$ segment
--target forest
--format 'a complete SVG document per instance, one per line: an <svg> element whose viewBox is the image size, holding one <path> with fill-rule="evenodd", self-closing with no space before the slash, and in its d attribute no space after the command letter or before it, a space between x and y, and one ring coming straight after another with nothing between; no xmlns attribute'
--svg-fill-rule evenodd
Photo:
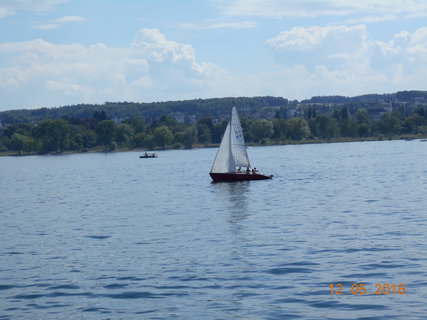
<svg viewBox="0 0 427 320"><path fill-rule="evenodd" d="M379 95L364 101L352 101L353 98L329 97L316 97L302 103L274 97L203 99L194 100L140 105L125 103L68 107L48 109L8 111L0 114L0 151L4 154L57 154L67 152L109 151L138 149L153 150L172 148L177 149L216 145L220 143L232 105L236 105L239 111L245 138L248 144L263 145L311 142L402 138L427 138L427 105L423 96L410 102L404 102Z"/></svg>

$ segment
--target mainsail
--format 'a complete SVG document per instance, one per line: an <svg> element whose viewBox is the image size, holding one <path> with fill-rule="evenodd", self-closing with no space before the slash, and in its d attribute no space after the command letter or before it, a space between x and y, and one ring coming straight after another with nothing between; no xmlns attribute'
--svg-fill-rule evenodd
<svg viewBox="0 0 427 320"><path fill-rule="evenodd" d="M250 164L244 141L243 133L237 110L234 106L232 112L231 119L227 125L225 132L211 169L211 172L216 173L231 173L236 171L236 167L250 167Z"/></svg>

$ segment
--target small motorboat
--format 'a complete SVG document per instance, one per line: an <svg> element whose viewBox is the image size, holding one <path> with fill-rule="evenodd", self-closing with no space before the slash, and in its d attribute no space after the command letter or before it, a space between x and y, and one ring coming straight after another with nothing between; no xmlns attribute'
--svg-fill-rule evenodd
<svg viewBox="0 0 427 320"><path fill-rule="evenodd" d="M140 158L157 158L158 156L158 154L156 153L151 153L145 152L144 154L139 157Z"/></svg>

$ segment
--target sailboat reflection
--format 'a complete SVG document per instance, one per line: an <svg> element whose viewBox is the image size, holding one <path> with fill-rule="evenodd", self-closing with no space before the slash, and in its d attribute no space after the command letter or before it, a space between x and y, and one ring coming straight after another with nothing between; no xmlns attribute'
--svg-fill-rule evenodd
<svg viewBox="0 0 427 320"><path fill-rule="evenodd" d="M238 232L242 228L241 223L243 221L249 216L248 209L248 204L250 200L250 182L241 182L237 183L213 184L213 185L218 192L219 197L221 197L222 201L226 200L226 204L228 213L227 221L233 226L233 232Z"/></svg>

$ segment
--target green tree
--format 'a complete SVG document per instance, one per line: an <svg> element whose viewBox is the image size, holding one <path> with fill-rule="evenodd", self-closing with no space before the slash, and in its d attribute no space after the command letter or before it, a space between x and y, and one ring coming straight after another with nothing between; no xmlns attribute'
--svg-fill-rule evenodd
<svg viewBox="0 0 427 320"><path fill-rule="evenodd" d="M77 133L73 135L72 135L70 143L70 149L73 150L78 150L82 149L83 145L83 138L81 133Z"/></svg>
<svg viewBox="0 0 427 320"><path fill-rule="evenodd" d="M178 131L180 132L176 132L174 136L174 147L175 149L179 149L183 147L185 147L184 144L186 135L184 131Z"/></svg>
<svg viewBox="0 0 427 320"><path fill-rule="evenodd" d="M344 119L340 121L339 122L339 128L341 135L341 136L348 137L356 137L358 134L358 127L357 123L349 119Z"/></svg>
<svg viewBox="0 0 427 320"><path fill-rule="evenodd" d="M285 139L289 136L289 128L288 121L283 118L276 118L272 120L272 121L274 133L273 136L274 139L279 142L284 140Z"/></svg>
<svg viewBox="0 0 427 320"><path fill-rule="evenodd" d="M193 144L198 142L198 131L196 127L194 126L189 126L183 131L177 132L175 135L174 140L176 143L181 144L187 149L191 149L193 145Z"/></svg>
<svg viewBox="0 0 427 320"><path fill-rule="evenodd" d="M311 132L314 136L325 139L336 137L340 136L340 130L338 125L338 121L334 118L323 115L320 115L315 118L310 119L309 124Z"/></svg>
<svg viewBox="0 0 427 320"><path fill-rule="evenodd" d="M373 122L372 118L368 112L365 108L359 108L355 114L356 126L357 135L361 137L367 137L371 135L372 134L373 126Z"/></svg>
<svg viewBox="0 0 427 320"><path fill-rule="evenodd" d="M168 115L162 115L159 120L153 122L151 125L152 128L156 128L158 127L165 126L169 128L169 129L174 128L179 124L174 118Z"/></svg>
<svg viewBox="0 0 427 320"><path fill-rule="evenodd" d="M287 107L281 106L279 110L276 113L274 118L277 119L285 119L289 118L287 116Z"/></svg>
<svg viewBox="0 0 427 320"><path fill-rule="evenodd" d="M92 117L94 119L98 122L102 121L107 120L107 116L105 111L103 109L101 112L97 111L95 111Z"/></svg>
<svg viewBox="0 0 427 320"><path fill-rule="evenodd" d="M97 141L97 137L96 133L92 130L84 130L82 134L82 144L83 148L92 148L92 147L96 146Z"/></svg>
<svg viewBox="0 0 427 320"><path fill-rule="evenodd" d="M133 146L139 148L144 148L153 149L154 145L152 137L152 135L145 133L137 133L133 138Z"/></svg>
<svg viewBox="0 0 427 320"><path fill-rule="evenodd" d="M18 133L24 136L29 137L31 136L32 128L33 126L29 123L20 123L16 128L15 133Z"/></svg>
<svg viewBox="0 0 427 320"><path fill-rule="evenodd" d="M401 130L401 125L400 121L397 117L390 113L384 113L380 120L379 120L377 124L378 130L381 134L388 135L399 134Z"/></svg>
<svg viewBox="0 0 427 320"><path fill-rule="evenodd" d="M54 120L54 128L55 132L57 135L57 140L59 147L59 151L62 152L68 148L69 146L71 133L71 129L70 124L66 121L62 119L57 119L59 120Z"/></svg>
<svg viewBox="0 0 427 320"><path fill-rule="evenodd" d="M21 153L21 151L27 151L27 152L31 150L31 147L32 139L26 136L22 135L18 133L16 133L12 135L12 136L9 143L9 149L18 152L19 156Z"/></svg>
<svg viewBox="0 0 427 320"><path fill-rule="evenodd" d="M273 125L270 121L263 119L256 119L251 123L249 131L250 131L252 136L253 140L258 142L269 138L274 134Z"/></svg>
<svg viewBox="0 0 427 320"><path fill-rule="evenodd" d="M211 130L210 130L209 126L203 123L198 123L197 126L198 138L198 142L205 144L208 144L212 142Z"/></svg>
<svg viewBox="0 0 427 320"><path fill-rule="evenodd" d="M198 143L198 131L196 127L194 126L190 126L184 130L185 135L185 139L184 144L185 148L190 149L191 149L194 143Z"/></svg>
<svg viewBox="0 0 427 320"><path fill-rule="evenodd" d="M415 111L416 114L423 117L427 118L427 109L425 109L422 107L418 107Z"/></svg>
<svg viewBox="0 0 427 320"><path fill-rule="evenodd" d="M369 113L365 108L359 108L355 114L355 116L356 122L360 124L363 123L368 124L366 125L372 126L373 121L372 118Z"/></svg>
<svg viewBox="0 0 427 320"><path fill-rule="evenodd" d="M130 142L135 133L135 131L133 127L127 124L121 124L116 127L116 139L115 139L117 143L120 147L125 147L130 145Z"/></svg>
<svg viewBox="0 0 427 320"><path fill-rule="evenodd" d="M416 113L411 116L410 117L405 119L403 123L403 131L406 133L412 133L414 134L422 132L427 124L427 118L426 118L418 113Z"/></svg>
<svg viewBox="0 0 427 320"><path fill-rule="evenodd" d="M314 118L317 116L316 113L316 108L314 107L309 107L308 110L304 111L307 113L306 119L307 117L307 120L311 120L309 119Z"/></svg>
<svg viewBox="0 0 427 320"><path fill-rule="evenodd" d="M166 126L162 126L155 128L155 129L153 133L153 141L154 145L159 146L163 148L167 147L166 146L171 144L174 138L174 137L170 129Z"/></svg>
<svg viewBox="0 0 427 320"><path fill-rule="evenodd" d="M148 134L142 133L138 133L134 135L132 141L132 146L136 148L141 148L145 146L144 143L145 139L147 135Z"/></svg>
<svg viewBox="0 0 427 320"><path fill-rule="evenodd" d="M39 122L33 129L33 136L40 140L40 153L55 152L62 152L68 148L70 144L70 124L66 121L62 119L50 120L52 119L47 119Z"/></svg>
<svg viewBox="0 0 427 320"><path fill-rule="evenodd" d="M371 135L372 129L370 126L365 123L360 123L362 124L357 124L357 135L360 137L369 137Z"/></svg>
<svg viewBox="0 0 427 320"><path fill-rule="evenodd" d="M116 125L115 124L113 120L102 120L97 124L96 129L96 133L98 137L98 141L104 145L106 150L108 149L111 150L113 149L113 145L115 134Z"/></svg>
<svg viewBox="0 0 427 320"><path fill-rule="evenodd" d="M139 116L136 116L129 119L123 121L124 124L127 124L131 126L134 130L136 134L141 133L145 131L145 119Z"/></svg>
<svg viewBox="0 0 427 320"><path fill-rule="evenodd" d="M298 117L297 117L290 119L288 122L289 126L289 130L288 133L290 138L294 140L299 140L304 139L310 136L311 134L310 129L306 120L302 118Z"/></svg>
<svg viewBox="0 0 427 320"><path fill-rule="evenodd" d="M208 130L213 130L214 126L213 118L211 116L208 116L200 118L197 122L198 125L205 125L210 129Z"/></svg>

